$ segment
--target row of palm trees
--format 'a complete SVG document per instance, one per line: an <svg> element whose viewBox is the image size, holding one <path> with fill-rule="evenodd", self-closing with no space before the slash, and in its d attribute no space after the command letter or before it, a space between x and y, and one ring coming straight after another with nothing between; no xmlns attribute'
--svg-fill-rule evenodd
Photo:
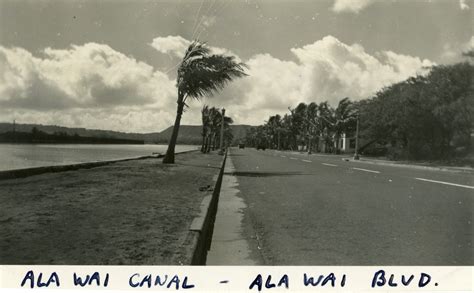
<svg viewBox="0 0 474 293"><path fill-rule="evenodd" d="M312 102L308 104L304 103L300 103L294 108L289 108L290 112L282 117L278 114L272 116L262 125L248 130L245 142L251 146L257 146L263 144L270 148L295 150L300 149L309 152L339 152L340 148L340 140L343 134L350 135L354 133L356 127L357 117L357 104L350 101L350 98L344 98L339 103L336 108L331 107L328 102L323 102L319 104Z"/></svg>
<svg viewBox="0 0 474 293"><path fill-rule="evenodd" d="M209 108L206 104L201 110L202 118L202 141L201 152L208 153L212 150L216 150L219 146L221 131L222 121L224 120L224 124L223 141L224 145L230 145L233 139L233 135L230 126L233 122L232 118L224 115L224 119L222 120L222 112L218 109L214 107Z"/></svg>

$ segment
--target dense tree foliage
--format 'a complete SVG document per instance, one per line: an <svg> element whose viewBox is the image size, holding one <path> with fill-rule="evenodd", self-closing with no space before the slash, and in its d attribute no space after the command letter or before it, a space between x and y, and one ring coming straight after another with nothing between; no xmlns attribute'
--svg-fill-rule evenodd
<svg viewBox="0 0 474 293"><path fill-rule="evenodd" d="M247 134L247 143L252 146L263 142L274 149L301 149L311 152L337 152L340 148L339 139L343 134L353 136L358 118L360 123L361 150L368 150L375 144L383 148L388 156L394 159L448 159L458 155L464 155L472 150L471 142L473 130L474 98L473 94L474 80L474 66L468 62L452 65L435 66L426 74L410 78L382 89L371 98L352 103L349 98L342 99L335 109L326 102L305 104L300 102L294 109L289 108L290 114L270 116L264 125L251 129Z"/></svg>
<svg viewBox="0 0 474 293"><path fill-rule="evenodd" d="M376 141L383 142L389 145L389 155L395 158L426 159L443 159L468 152L471 148L471 135L473 128L474 101L473 88L474 66L467 62L448 66L436 66L425 76L418 76L385 88L377 93L374 98L359 103L361 118L361 127L363 136Z"/></svg>

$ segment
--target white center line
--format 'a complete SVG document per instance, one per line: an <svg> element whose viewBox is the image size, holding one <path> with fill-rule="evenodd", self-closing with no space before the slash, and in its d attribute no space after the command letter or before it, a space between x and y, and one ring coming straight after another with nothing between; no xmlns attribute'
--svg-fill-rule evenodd
<svg viewBox="0 0 474 293"><path fill-rule="evenodd" d="M322 163L322 165L334 167L337 167L337 165L326 163Z"/></svg>
<svg viewBox="0 0 474 293"><path fill-rule="evenodd" d="M306 162L311 163L313 161L302 159L303 162Z"/></svg>
<svg viewBox="0 0 474 293"><path fill-rule="evenodd" d="M442 184L454 186L466 188L470 189L474 189L474 186L471 186L458 184L446 182L433 180L421 178L414 178L417 180L425 181L430 182Z"/></svg>
<svg viewBox="0 0 474 293"><path fill-rule="evenodd" d="M290 158L290 159L295 160L297 160L297 158L291 157Z"/></svg>
<svg viewBox="0 0 474 293"><path fill-rule="evenodd" d="M381 173L378 171L370 170L366 169L358 168L351 168L353 169L367 172L376 173Z"/></svg>
<svg viewBox="0 0 474 293"><path fill-rule="evenodd" d="M282 155L281 156L282 158L286 158L286 156Z"/></svg>

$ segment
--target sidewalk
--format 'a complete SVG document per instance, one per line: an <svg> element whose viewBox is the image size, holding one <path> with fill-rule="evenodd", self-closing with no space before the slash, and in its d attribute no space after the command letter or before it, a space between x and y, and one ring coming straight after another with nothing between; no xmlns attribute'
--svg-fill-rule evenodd
<svg viewBox="0 0 474 293"><path fill-rule="evenodd" d="M214 154L204 155L198 152L177 155L175 165L161 165L161 159L154 158L121 162L95 168L38 175L20 179L0 180L0 264L41 264L96 265L169 265L190 264L192 249L187 241L192 221L201 215L201 204L204 198L211 194L224 157Z"/></svg>

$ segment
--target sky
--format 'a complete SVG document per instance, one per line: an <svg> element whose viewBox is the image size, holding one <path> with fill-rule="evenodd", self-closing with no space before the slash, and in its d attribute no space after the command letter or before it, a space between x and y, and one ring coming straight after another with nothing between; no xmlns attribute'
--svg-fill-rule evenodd
<svg viewBox="0 0 474 293"><path fill-rule="evenodd" d="M430 66L463 62L462 52L474 49L473 16L474 0L236 0L92 1L0 0L0 122L36 123L142 133L160 131L173 124L176 111L176 68L186 48L193 39L205 41L214 53L233 55L248 66L247 77L232 81L223 91L199 101L190 101L181 124L201 124L200 110L204 104L221 108L239 124L260 125L271 115L287 113L300 102L330 102L334 107L344 96L355 100L368 99L384 87L428 71Z"/></svg>

